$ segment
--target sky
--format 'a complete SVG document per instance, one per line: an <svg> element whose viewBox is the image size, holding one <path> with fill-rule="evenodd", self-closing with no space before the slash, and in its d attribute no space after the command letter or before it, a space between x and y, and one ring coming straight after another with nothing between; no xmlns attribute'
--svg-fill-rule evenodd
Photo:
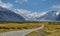
<svg viewBox="0 0 60 36"><path fill-rule="evenodd" d="M59 12L60 8L60 0L0 0L0 6L2 6L3 7L11 10L16 11L16 13L24 15L29 16L30 19L32 17L35 18L33 16L37 17L37 16L41 17L40 16L45 14L46 12L54 10L58 10ZM45 12L43 13L40 15L41 12ZM31 17L30 17L30 16L31 16Z"/></svg>
<svg viewBox="0 0 60 36"><path fill-rule="evenodd" d="M1 2L4 3L5 3L6 6L5 7L11 9L23 9L28 10L34 12L39 12L46 11L55 10L56 9L57 10L58 9L59 11L60 7L60 0L0 0L0 4ZM2 5L3 5L4 4L2 4ZM9 7L10 7L11 8L9 8Z"/></svg>

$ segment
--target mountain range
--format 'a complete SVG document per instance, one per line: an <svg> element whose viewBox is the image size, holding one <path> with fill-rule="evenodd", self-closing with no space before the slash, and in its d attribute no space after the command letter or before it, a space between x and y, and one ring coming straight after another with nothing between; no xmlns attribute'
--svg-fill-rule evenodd
<svg viewBox="0 0 60 36"><path fill-rule="evenodd" d="M60 21L60 12L58 11L51 11L47 13L40 17L38 17L33 19L27 20L22 16L19 14L18 14L11 10L4 8L0 6L0 21L8 21L17 22L21 22L32 21ZM34 19L35 19L36 20L34 20Z"/></svg>

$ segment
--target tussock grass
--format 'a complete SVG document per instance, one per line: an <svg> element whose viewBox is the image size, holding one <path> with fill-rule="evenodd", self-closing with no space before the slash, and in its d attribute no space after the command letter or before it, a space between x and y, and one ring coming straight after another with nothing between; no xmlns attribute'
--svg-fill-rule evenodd
<svg viewBox="0 0 60 36"><path fill-rule="evenodd" d="M45 34L45 36L60 36L60 22L29 22L19 23L15 23L9 22L11 23L7 23L3 22L5 23L0 23L0 32L5 32L18 30L28 29L32 29L40 27L43 23L44 25L44 29L43 30ZM27 36L36 36L36 32L35 31L31 33L26 35ZM36 30L40 32L39 33L40 35L38 36L42 36L41 35L42 32L40 30Z"/></svg>
<svg viewBox="0 0 60 36"><path fill-rule="evenodd" d="M31 29L36 28L41 26L41 24L37 23L13 23L9 22L11 23L7 23L3 22L5 23L0 23L0 32L6 32L7 29L7 31L18 30L29 29Z"/></svg>

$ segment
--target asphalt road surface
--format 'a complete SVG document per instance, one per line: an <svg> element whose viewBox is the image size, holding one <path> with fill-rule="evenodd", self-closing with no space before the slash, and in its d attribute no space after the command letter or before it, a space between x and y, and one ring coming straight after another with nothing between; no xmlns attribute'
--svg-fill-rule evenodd
<svg viewBox="0 0 60 36"><path fill-rule="evenodd" d="M41 26L41 27L34 29L22 30L18 31L14 31L8 32L0 33L0 36L25 36L25 35L37 30L45 28L44 27L44 25Z"/></svg>

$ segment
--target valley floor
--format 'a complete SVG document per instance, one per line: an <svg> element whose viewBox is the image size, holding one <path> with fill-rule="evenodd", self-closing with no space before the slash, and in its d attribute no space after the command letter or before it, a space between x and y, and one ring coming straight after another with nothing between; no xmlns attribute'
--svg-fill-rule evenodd
<svg viewBox="0 0 60 36"><path fill-rule="evenodd" d="M44 24L44 28L42 32L40 30L36 30L40 32L37 33L41 34L39 36L43 35L40 33L44 32L44 36L60 36L60 22L26 22L24 23L0 23L0 31L1 33L4 32L14 31L26 29L31 29L40 27L43 23ZM27 36L36 36L36 32L35 31L31 33L26 35Z"/></svg>

